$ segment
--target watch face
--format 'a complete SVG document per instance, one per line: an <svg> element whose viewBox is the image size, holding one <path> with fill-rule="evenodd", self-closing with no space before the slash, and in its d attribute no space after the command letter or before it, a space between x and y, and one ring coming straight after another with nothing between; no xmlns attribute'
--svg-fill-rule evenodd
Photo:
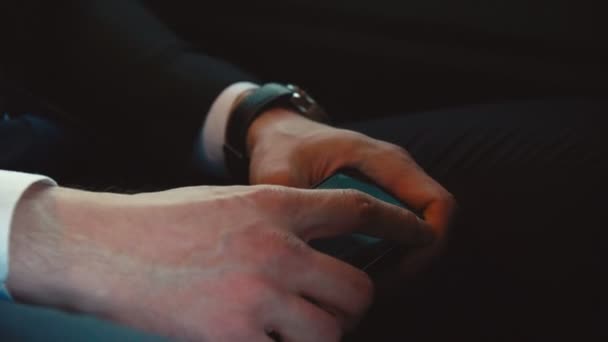
<svg viewBox="0 0 608 342"><path fill-rule="evenodd" d="M326 113L323 110L317 103L309 94L299 87L292 84L288 84L287 88L293 91L292 95L291 100L292 105L303 115L313 120L321 122L326 122L328 121Z"/></svg>
<svg viewBox="0 0 608 342"><path fill-rule="evenodd" d="M314 102L309 101L309 99L305 96L298 92L293 92L291 100L292 104L296 106L298 110L299 111L304 114L308 113L310 109L314 104Z"/></svg>

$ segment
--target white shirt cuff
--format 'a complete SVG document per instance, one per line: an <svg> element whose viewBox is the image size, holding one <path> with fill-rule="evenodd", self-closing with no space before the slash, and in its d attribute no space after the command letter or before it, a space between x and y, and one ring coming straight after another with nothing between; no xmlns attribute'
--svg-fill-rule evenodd
<svg viewBox="0 0 608 342"><path fill-rule="evenodd" d="M245 92L259 87L258 85L248 82L238 82L225 89L215 100L207 116L196 144L195 152L196 154L195 158L199 164L216 176L226 176L226 171L224 153L223 149L228 121L233 106L240 95Z"/></svg>
<svg viewBox="0 0 608 342"><path fill-rule="evenodd" d="M45 176L15 172L0 170L0 299L8 300L12 299L5 285L9 270L9 247L11 227L15 209L22 196L29 187L36 183L41 182L51 185L57 185L53 180Z"/></svg>

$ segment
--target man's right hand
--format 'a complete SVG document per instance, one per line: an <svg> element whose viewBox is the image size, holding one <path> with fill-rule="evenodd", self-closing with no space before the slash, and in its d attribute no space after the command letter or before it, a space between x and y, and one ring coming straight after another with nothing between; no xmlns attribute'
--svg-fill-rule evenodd
<svg viewBox="0 0 608 342"><path fill-rule="evenodd" d="M414 245L426 244L434 237L425 223L409 212L355 191L331 190L302 190L272 186L249 187L193 187L162 192L130 195L85 192L57 187L34 187L27 192L17 208L11 232L9 289L18 300L29 303L55 307L106 318L150 332L179 339L214 341L271 341L267 333L274 332L284 341L336 341L360 319L372 301L373 287L369 278L361 271L312 249L305 243L309 240L357 231Z"/></svg>

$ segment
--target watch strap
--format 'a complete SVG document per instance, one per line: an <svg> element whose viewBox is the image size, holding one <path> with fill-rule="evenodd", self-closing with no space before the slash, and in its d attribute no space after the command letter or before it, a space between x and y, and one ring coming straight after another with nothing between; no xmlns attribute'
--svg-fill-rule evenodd
<svg viewBox="0 0 608 342"><path fill-rule="evenodd" d="M310 96L296 86L270 83L254 90L241 101L232 112L228 121L225 138L224 152L226 167L236 181L247 184L249 172L249 162L247 150L247 136L249 128L255 119L268 109L275 107L285 107L293 110L311 119L318 121L326 121L326 116L323 111Z"/></svg>

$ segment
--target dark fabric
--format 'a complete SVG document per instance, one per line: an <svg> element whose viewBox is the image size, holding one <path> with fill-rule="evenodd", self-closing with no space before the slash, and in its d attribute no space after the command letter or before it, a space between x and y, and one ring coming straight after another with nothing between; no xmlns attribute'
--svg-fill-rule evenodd
<svg viewBox="0 0 608 342"><path fill-rule="evenodd" d="M82 120L108 146L123 154L122 163L130 163L133 154L150 167L160 168L184 162L189 156L194 138L212 100L230 82L252 79L251 75L213 57L218 56L255 72L265 79L298 83L307 87L329 110L335 122L383 115L390 111L410 112L424 108L544 95L583 94L605 96L608 73L603 32L606 24L593 3L539 0L493 1L485 5L472 1L453 3L381 0L377 2L302 1L298 0L257 2L239 1L209 4L201 1L114 0L0 1L0 67L17 82L49 101L64 112Z"/></svg>
<svg viewBox="0 0 608 342"><path fill-rule="evenodd" d="M113 341L153 342L167 341L166 339L149 335L104 321L88 317L69 314L47 309L14 304L0 301L0 340L5 341L25 341L29 342L40 341Z"/></svg>
<svg viewBox="0 0 608 342"><path fill-rule="evenodd" d="M224 88L234 82L254 79L251 75L217 59L207 56L175 35L137 0L71 0L49 1L26 0L22 1L3 1L0 8L0 65L12 82L25 86L39 97L47 100L55 106L79 119L105 142L128 155L137 153L142 160L155 160L157 168L170 162L175 163L189 157L197 135L212 102ZM134 134L141 139L131 139Z"/></svg>
<svg viewBox="0 0 608 342"><path fill-rule="evenodd" d="M86 167L86 165L79 165L83 160L86 150L82 150L83 146L78 144L74 132L68 130L63 126L54 122L43 116L26 113L18 116L5 113L0 120L0 170L10 170L43 174L63 180L73 175L74 171Z"/></svg>
<svg viewBox="0 0 608 342"><path fill-rule="evenodd" d="M69 121L63 120L47 110L14 114L0 111L0 170L8 170L41 174L51 177L63 186L79 188L96 191L110 191L124 193L159 190L196 183L220 183L188 163L167 165L166 169L161 167L152 167L136 154L123 154L101 142L90 130Z"/></svg>
<svg viewBox="0 0 608 342"><path fill-rule="evenodd" d="M605 322L608 312L606 265L608 258L608 212L605 207L608 190L608 158L606 153L608 125L608 103L579 100L560 100L480 106L354 123L348 127L406 147L423 167L454 194L460 206L445 252L430 268L408 283L400 284L400 290L379 300L353 341L520 341L565 340L594 341L608 338Z"/></svg>
<svg viewBox="0 0 608 342"><path fill-rule="evenodd" d="M442 0L275 0L257 1L239 0L210 3L197 0L168 1L160 0L144 0L168 25L190 42L203 46L206 51L254 71L265 79L294 82L305 87L328 109L334 119L368 118L394 112L402 113L440 107L452 107L476 103L495 103L500 101L551 95L593 94L605 97L608 74L608 49L605 37L608 27L599 1L579 0L462 0L458 1Z"/></svg>

